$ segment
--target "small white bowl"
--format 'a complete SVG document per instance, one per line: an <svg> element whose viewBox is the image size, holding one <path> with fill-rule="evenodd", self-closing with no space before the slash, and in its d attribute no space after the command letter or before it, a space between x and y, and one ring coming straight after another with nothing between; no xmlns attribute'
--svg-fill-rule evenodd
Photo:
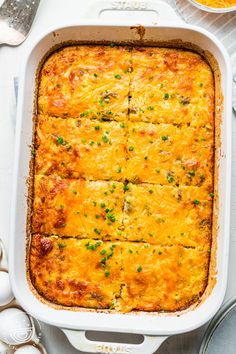
<svg viewBox="0 0 236 354"><path fill-rule="evenodd" d="M236 5L234 6L229 7L225 8L220 8L210 7L202 4L194 0L188 0L190 3L201 10L208 12L215 13L225 13L232 12L236 11Z"/></svg>

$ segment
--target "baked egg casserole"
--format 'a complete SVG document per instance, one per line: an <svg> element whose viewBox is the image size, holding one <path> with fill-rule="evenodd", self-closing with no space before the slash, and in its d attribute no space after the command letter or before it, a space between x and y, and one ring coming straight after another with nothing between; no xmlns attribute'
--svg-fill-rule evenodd
<svg viewBox="0 0 236 354"><path fill-rule="evenodd" d="M33 153L32 194L30 212L30 248L28 262L30 279L38 294L50 303L71 308L99 309L123 312L137 311L174 312L186 309L199 301L207 286L211 251L213 202L214 197L215 101L214 75L209 64L200 54L190 50L170 48L118 46L120 45L69 45L52 52L43 63L39 76Z"/></svg>

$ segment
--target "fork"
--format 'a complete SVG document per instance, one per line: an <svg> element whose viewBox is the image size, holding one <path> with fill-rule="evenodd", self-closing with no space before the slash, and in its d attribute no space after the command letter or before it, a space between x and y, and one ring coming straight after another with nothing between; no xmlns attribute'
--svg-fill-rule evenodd
<svg viewBox="0 0 236 354"><path fill-rule="evenodd" d="M0 44L7 44L12 46L16 46L22 43L26 38L29 32L38 8L40 0L5 0L3 4L0 8Z"/></svg>

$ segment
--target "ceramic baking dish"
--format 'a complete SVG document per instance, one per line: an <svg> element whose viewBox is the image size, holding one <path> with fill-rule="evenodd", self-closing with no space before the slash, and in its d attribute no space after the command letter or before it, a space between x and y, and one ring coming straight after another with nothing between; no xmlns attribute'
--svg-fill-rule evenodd
<svg viewBox="0 0 236 354"><path fill-rule="evenodd" d="M106 353L122 353L149 354L154 352L167 336L192 330L202 325L212 318L221 305L225 294L227 279L229 239L231 167L231 121L232 99L231 95L232 79L229 59L225 49L215 37L203 29L183 23L169 6L161 1L147 2L106 1L97 4L93 10L95 15L102 18L62 24L59 28L53 28L48 31L29 46L20 79L18 103L14 179L11 222L10 259L10 273L13 289L16 297L21 306L30 314L38 319L63 329L71 342L75 347L83 351ZM218 77L218 98L221 90L224 94L222 111L220 107L220 99L217 99L217 121L220 144L216 152L216 178L215 189L219 198L219 203L215 202L214 237L209 280L209 285L201 301L187 310L179 313L148 313L144 312L124 314L82 309L74 311L65 308L61 309L49 305L38 298L32 290L27 280L26 257L27 244L26 233L27 203L27 176L29 176L29 162L31 158L30 146L32 142L32 119L34 107L35 77L39 63L46 53L55 45L68 41L87 41L91 43L104 40L111 42L126 42L135 41L144 45L149 42L155 45L165 42L184 47L188 46L199 47L201 51L208 51L213 55L221 74L221 81ZM142 344L123 344L89 341L85 335L85 330L131 333L136 333L144 335L144 340ZM150 17L157 19L156 24L144 19ZM142 13L139 19L133 20L133 14ZM119 22L114 19L118 17L118 11L121 19ZM113 12L112 20L107 19ZM144 27L136 27L137 23ZM140 43L140 36L144 36Z"/></svg>

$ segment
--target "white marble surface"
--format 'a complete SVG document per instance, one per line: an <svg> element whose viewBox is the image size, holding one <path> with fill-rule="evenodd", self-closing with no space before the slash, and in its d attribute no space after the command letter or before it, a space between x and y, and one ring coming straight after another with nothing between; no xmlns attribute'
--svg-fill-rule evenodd
<svg viewBox="0 0 236 354"><path fill-rule="evenodd" d="M7 247L8 243L10 220L11 180L14 150L15 110L16 106L13 83L13 78L17 76L20 68L22 58L27 44L36 34L54 24L59 23L67 18L71 18L75 21L84 16L88 6L95 4L96 0L42 0L30 36L24 44L17 48L12 48L4 46L0 46L0 236L4 241ZM235 269L236 267L236 141L233 137L233 160L232 183L231 233L230 256L229 276L227 293L226 298L236 295ZM158 354L197 354L200 346L202 336L204 333L205 328L201 328L190 333L169 338L161 347L158 351ZM75 354L79 352L72 348L63 334L58 329L48 326L43 325L43 340L48 350L48 354ZM236 136L236 124L235 117L233 117L233 136Z"/></svg>

